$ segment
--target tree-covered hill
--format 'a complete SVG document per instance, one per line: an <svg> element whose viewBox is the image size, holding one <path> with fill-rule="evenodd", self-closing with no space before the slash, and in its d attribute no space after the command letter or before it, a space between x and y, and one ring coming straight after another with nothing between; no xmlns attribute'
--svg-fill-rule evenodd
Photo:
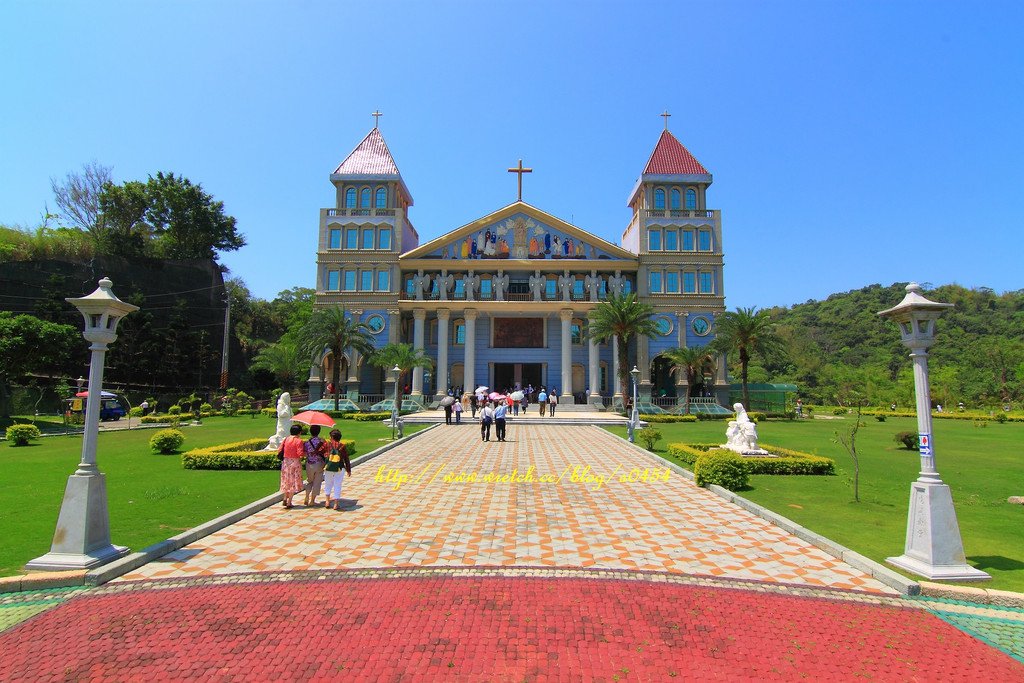
<svg viewBox="0 0 1024 683"><path fill-rule="evenodd" d="M875 285L786 308L773 308L771 313L787 349L787 357L774 358L753 368L751 381L783 381L796 383L806 403L843 403L854 391L863 394L872 405L887 405L892 402L906 407L912 403L913 381L908 351L900 342L896 325L879 317L877 312L895 306L905 296L905 282L887 286ZM930 353L930 371L933 402L952 406L961 401L970 406L992 406L1024 400L1024 290L997 294L988 288L969 289L953 284L924 290L929 299L956 304L955 308L942 315L937 326L936 342Z"/></svg>

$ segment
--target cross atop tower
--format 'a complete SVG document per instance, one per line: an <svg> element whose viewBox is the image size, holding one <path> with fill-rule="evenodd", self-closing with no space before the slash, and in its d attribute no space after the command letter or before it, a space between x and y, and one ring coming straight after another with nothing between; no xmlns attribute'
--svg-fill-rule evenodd
<svg viewBox="0 0 1024 683"><path fill-rule="evenodd" d="M666 132L668 129L668 120L671 115L666 109L660 116L664 117L665 127Z"/></svg>
<svg viewBox="0 0 1024 683"><path fill-rule="evenodd" d="M524 168L522 159L519 158L518 167L509 168L508 172L518 174L518 201L522 201L522 181L524 173L532 173L533 169L531 168Z"/></svg>
<svg viewBox="0 0 1024 683"><path fill-rule="evenodd" d="M374 128L377 128L378 126L379 121L379 117L383 115L378 109L374 111L371 115L374 117L375 121Z"/></svg>

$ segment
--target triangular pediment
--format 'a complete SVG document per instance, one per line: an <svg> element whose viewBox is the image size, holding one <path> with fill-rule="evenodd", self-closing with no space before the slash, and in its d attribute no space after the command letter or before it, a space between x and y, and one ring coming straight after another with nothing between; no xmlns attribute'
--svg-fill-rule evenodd
<svg viewBox="0 0 1024 683"><path fill-rule="evenodd" d="M588 232L523 202L516 202L493 213L469 223L402 255L400 259L488 260L515 259L547 260L581 260L636 259L636 255Z"/></svg>

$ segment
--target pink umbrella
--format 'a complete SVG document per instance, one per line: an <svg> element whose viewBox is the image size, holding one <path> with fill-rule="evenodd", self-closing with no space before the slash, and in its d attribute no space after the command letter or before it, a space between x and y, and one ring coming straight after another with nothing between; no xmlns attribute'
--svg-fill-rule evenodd
<svg viewBox="0 0 1024 683"><path fill-rule="evenodd" d="M489 399L493 401L497 400L501 400L505 398L505 396L497 392L491 392L488 396Z"/></svg>
<svg viewBox="0 0 1024 683"><path fill-rule="evenodd" d="M322 412L316 411L305 411L297 414L292 417L292 421L306 424L311 426L316 425L331 427L335 426L335 421L328 415Z"/></svg>

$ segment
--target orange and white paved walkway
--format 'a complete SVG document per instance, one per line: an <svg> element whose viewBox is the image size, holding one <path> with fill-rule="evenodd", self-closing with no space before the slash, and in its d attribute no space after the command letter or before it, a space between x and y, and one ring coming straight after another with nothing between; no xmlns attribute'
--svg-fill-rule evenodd
<svg viewBox="0 0 1024 683"><path fill-rule="evenodd" d="M299 506L289 511L276 505L124 576L119 581L167 578L172 579L256 572L436 566L465 567L501 566L635 570L784 583L816 588L852 589L893 596L893 589L785 531L699 487L604 430L592 426L510 425L507 442L482 442L476 425L441 426L356 468L342 495L359 501L354 508L337 512Z"/></svg>

